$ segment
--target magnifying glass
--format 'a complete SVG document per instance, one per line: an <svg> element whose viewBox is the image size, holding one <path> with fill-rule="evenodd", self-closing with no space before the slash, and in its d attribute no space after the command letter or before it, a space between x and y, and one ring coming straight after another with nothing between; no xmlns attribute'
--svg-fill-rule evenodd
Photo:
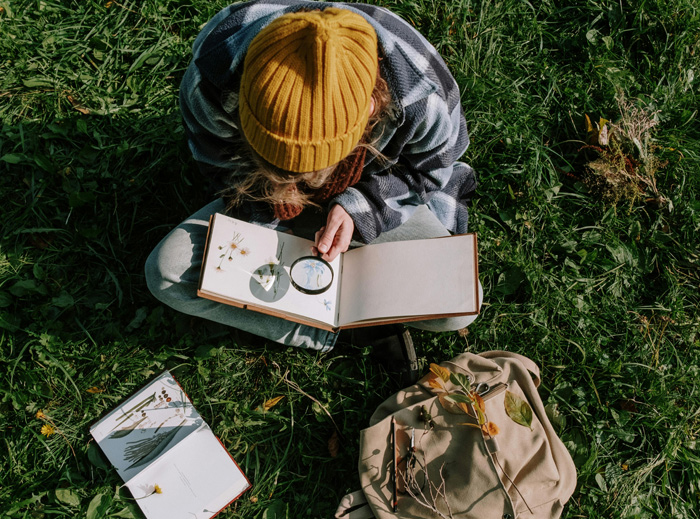
<svg viewBox="0 0 700 519"><path fill-rule="evenodd" d="M294 261L290 268L290 276L292 285L299 291L305 294L314 295L323 293L329 289L334 279L334 274L332 266L326 261L316 256L303 256Z"/></svg>

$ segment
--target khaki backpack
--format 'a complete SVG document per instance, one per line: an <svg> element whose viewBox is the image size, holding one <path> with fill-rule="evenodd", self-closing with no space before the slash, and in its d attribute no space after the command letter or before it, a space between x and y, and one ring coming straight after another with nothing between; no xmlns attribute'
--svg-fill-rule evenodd
<svg viewBox="0 0 700 519"><path fill-rule="evenodd" d="M344 497L336 513L336 518L351 519L425 518L482 519L558 518L576 486L576 470L571 456L553 429L537 390L540 382L538 365L524 356L502 351L492 351L479 354L465 353L439 366L431 365L431 372L415 385L398 392L380 405L370 419L370 427L361 432L359 470L362 490Z"/></svg>

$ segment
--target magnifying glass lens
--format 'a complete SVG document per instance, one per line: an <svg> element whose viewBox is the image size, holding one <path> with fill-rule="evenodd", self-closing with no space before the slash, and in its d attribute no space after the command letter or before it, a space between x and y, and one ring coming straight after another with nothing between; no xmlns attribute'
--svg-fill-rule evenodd
<svg viewBox="0 0 700 519"><path fill-rule="evenodd" d="M332 267L327 261L315 256L305 256L298 259L291 265L290 274L292 285L299 291L306 294L319 294L328 290L333 282L334 274Z"/></svg>

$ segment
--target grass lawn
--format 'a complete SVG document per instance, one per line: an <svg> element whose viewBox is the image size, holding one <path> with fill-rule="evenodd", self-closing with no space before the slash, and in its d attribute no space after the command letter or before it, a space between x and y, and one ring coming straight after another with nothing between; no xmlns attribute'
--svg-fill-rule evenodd
<svg viewBox="0 0 700 519"><path fill-rule="evenodd" d="M225 328L181 315L155 302L146 289L142 266L150 250L171 228L207 202L180 126L177 92L197 30L227 2L219 0L0 0L0 392L0 518L141 517L117 476L90 441L89 424L166 367L176 375L198 409L252 480L254 487L220 516L235 518L330 518L342 494L358 488L358 438L374 408L393 391L365 347L339 347L325 355L271 344L254 347ZM687 518L700 517L700 243L700 122L700 13L696 0L573 0L568 2L380 0L418 28L439 49L459 83L472 142L464 158L478 171L480 187L471 207L470 229L479 234L481 279L487 296L481 317L464 333L415 333L422 364L443 361L463 351L509 350L531 356L542 367L542 397L556 412L557 429L576 461L580 481L564 517ZM581 149L587 136L585 114L593 121L639 121L646 113L655 125L646 141L631 146L629 168L655 175L651 184L632 182L601 191L602 172L585 164L604 158L605 147ZM51 419L61 434L42 436L39 409ZM343 436L336 456L328 448L336 424ZM265 413L263 402L277 396L286 397Z"/></svg>

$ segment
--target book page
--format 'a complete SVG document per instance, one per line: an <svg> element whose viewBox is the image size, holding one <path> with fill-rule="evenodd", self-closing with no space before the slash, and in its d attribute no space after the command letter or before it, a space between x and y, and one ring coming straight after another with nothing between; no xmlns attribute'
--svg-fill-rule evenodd
<svg viewBox="0 0 700 519"><path fill-rule="evenodd" d="M478 313L478 290L475 235L468 234L441 238L384 243L360 247L344 253L342 292L340 302L340 325L366 320L431 315Z"/></svg>
<svg viewBox="0 0 700 519"><path fill-rule="evenodd" d="M201 428L191 435L175 449L127 482L127 486L148 519L208 519L212 517L249 487L249 483L229 454L207 425L203 424ZM162 493L153 493L157 484Z"/></svg>
<svg viewBox="0 0 700 519"><path fill-rule="evenodd" d="M128 481L156 459L171 449L203 424L203 420L172 376L166 371L93 426L90 431L98 444L124 481Z"/></svg>
<svg viewBox="0 0 700 519"><path fill-rule="evenodd" d="M329 289L321 294L305 294L295 288L290 277L290 267L298 258L311 255L312 241L251 224L216 213L211 225L207 254L199 289L209 295L289 314L295 314L334 326L336 322L338 298L338 281L341 257L337 257L331 264L333 279ZM318 269L326 269L322 264ZM314 276L322 274L314 271Z"/></svg>

